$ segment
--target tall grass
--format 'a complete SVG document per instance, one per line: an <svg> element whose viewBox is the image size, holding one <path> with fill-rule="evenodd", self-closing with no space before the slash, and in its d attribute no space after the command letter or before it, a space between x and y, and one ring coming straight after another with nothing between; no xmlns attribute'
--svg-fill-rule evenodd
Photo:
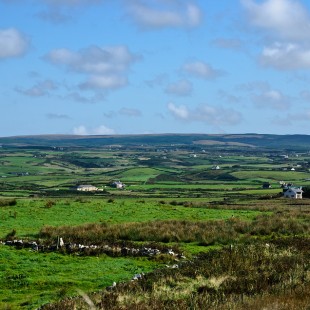
<svg viewBox="0 0 310 310"><path fill-rule="evenodd" d="M13 206L15 206L17 203L16 199L12 198L13 199L7 198L2 199L4 198L0 199L0 207Z"/></svg>
<svg viewBox="0 0 310 310"><path fill-rule="evenodd" d="M120 283L110 292L106 291L99 294L90 295L97 309L107 309L111 310L122 309L134 310L151 309L176 309L180 310L195 309L280 309L307 310L310 303L310 283L309 266L310 256L309 239L287 238L273 244L255 243L231 247L202 254L197 259L179 265L177 269L166 268L157 270L147 275L137 282ZM59 303L43 307L44 310L69 309L87 309L85 303L81 297L73 300L65 300Z"/></svg>
<svg viewBox="0 0 310 310"><path fill-rule="evenodd" d="M232 218L227 220L207 221L200 221L196 222L184 220L176 220L156 221L137 223L124 223L113 225L105 223L83 225L74 227L70 226L55 227L47 226L43 227L39 233L40 238L55 239L60 235L68 242L88 244L94 243L97 244L108 240L113 241L121 240L140 241L171 242L197 242L203 245L222 244L227 244L235 242L239 239L247 239L253 236L260 236L262 237L287 235L285 236L310 234L309 216L304 218L304 221L294 218L288 217L285 213L281 214L263 215L259 215L252 221L243 221L237 218Z"/></svg>

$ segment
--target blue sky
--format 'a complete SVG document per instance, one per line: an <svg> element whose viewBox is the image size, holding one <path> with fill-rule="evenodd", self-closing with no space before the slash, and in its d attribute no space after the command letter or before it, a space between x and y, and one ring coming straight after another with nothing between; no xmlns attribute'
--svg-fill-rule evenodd
<svg viewBox="0 0 310 310"><path fill-rule="evenodd" d="M305 0L85 0L0 0L0 136L39 134L129 134L164 133L245 133L310 134L310 2Z"/></svg>

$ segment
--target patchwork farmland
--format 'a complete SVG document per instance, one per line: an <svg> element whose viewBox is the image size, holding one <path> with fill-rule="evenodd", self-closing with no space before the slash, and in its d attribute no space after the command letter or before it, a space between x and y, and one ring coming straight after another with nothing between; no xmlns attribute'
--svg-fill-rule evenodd
<svg viewBox="0 0 310 310"><path fill-rule="evenodd" d="M79 137L21 137L0 139L0 248L1 272L0 309L166 309L259 309L272 305L282 309L306 309L310 303L309 292L310 144L307 137L248 135L158 135L143 136ZM303 199L290 199L282 197L286 186L303 188ZM76 190L79 185L88 186L89 190ZM124 186L117 188L112 182L121 182Z"/></svg>

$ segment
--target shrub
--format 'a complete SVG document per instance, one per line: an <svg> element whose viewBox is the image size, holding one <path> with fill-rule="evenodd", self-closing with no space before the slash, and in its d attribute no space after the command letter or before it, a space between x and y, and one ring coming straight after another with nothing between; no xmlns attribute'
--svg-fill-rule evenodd
<svg viewBox="0 0 310 310"><path fill-rule="evenodd" d="M16 231L14 228L12 231L7 234L5 238L6 240L10 240L14 238L16 235Z"/></svg>
<svg viewBox="0 0 310 310"><path fill-rule="evenodd" d="M15 206L17 203L16 199L0 199L0 207L13 206Z"/></svg>
<svg viewBox="0 0 310 310"><path fill-rule="evenodd" d="M50 208L56 204L55 201L49 200L45 202L45 208Z"/></svg>

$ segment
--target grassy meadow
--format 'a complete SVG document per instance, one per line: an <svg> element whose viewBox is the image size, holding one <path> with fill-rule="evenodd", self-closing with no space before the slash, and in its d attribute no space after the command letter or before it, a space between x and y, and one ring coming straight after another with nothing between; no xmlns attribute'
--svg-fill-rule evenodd
<svg viewBox="0 0 310 310"><path fill-rule="evenodd" d="M310 155L306 152L245 148L163 144L117 145L86 147L49 147L3 146L0 150L0 263L0 309L9 309L82 309L177 309L260 309L254 306L279 305L279 309L307 309L310 276L309 272L310 202L308 198L297 200L283 199L281 182L306 187L310 185ZM157 248L162 252L157 255L125 254L124 249ZM40 250L4 244L15 240L34 241L41 246ZM100 190L94 192L78 192L72 188L81 184L92 184ZM70 250L69 244L81 244L88 247L97 246L96 250ZM67 247L52 249L47 247L56 244L61 236ZM118 180L126 184L124 189L112 188L111 183ZM130 281L134 275L144 273L140 280ZM110 290L105 289L114 282L118 283ZM262 188L267 181L271 188ZM169 249L178 254L170 255ZM108 247L114 251L104 251Z"/></svg>

